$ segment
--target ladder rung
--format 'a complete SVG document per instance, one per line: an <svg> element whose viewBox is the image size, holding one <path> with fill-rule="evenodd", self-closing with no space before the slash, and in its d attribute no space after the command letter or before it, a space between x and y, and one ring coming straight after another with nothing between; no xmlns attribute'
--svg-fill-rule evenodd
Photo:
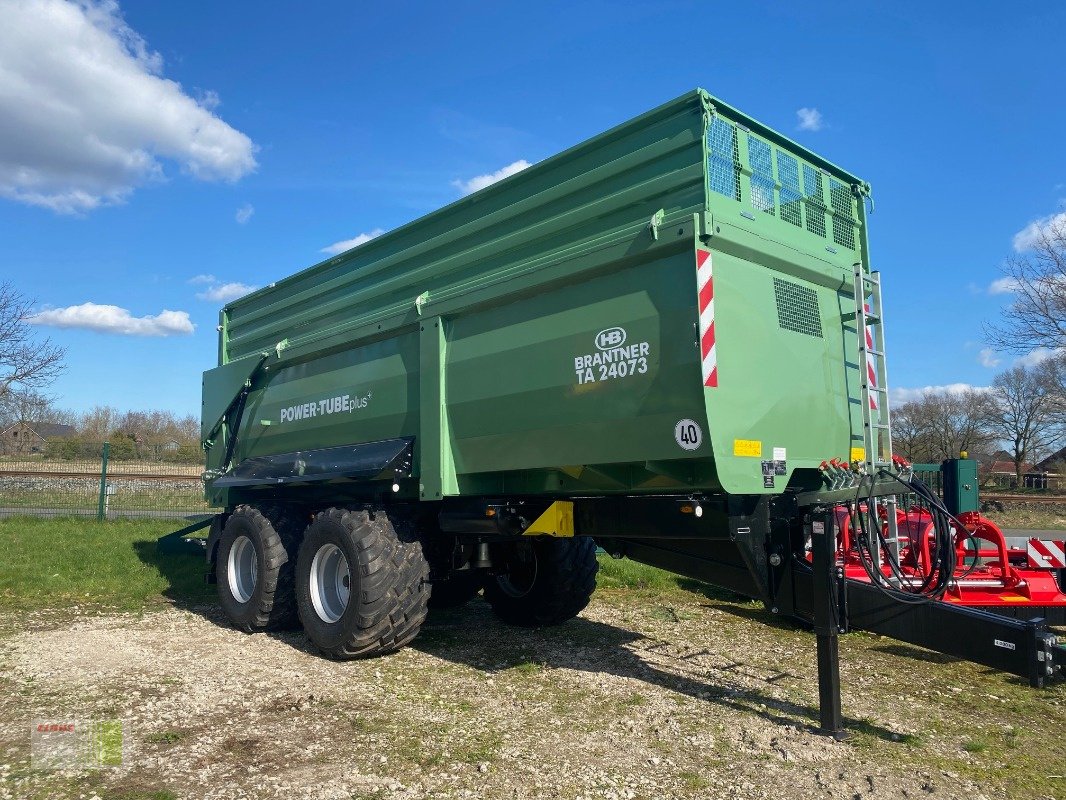
<svg viewBox="0 0 1066 800"><path fill-rule="evenodd" d="M881 423L871 423L871 427L882 429L889 429L890 427L889 425Z"/></svg>
<svg viewBox="0 0 1066 800"><path fill-rule="evenodd" d="M884 352L871 348L860 348L869 355L872 355L876 357L884 357Z"/></svg>
<svg viewBox="0 0 1066 800"><path fill-rule="evenodd" d="M872 325L879 324L881 320L879 317L871 312L867 312L865 315L867 325ZM841 317L843 321L851 321L856 319L859 315L855 312L844 312Z"/></svg>
<svg viewBox="0 0 1066 800"><path fill-rule="evenodd" d="M879 386L874 386L872 387L868 387L868 391L875 391L886 395L888 391L887 388Z"/></svg>

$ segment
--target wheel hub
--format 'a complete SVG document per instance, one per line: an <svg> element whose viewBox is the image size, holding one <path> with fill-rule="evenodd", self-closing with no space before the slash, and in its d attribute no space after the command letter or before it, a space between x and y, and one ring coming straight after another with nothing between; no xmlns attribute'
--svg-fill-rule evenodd
<svg viewBox="0 0 1066 800"><path fill-rule="evenodd" d="M239 603L248 603L255 589L258 570L256 548L248 536L238 536L230 549L227 566L227 573L229 588L232 595Z"/></svg>
<svg viewBox="0 0 1066 800"><path fill-rule="evenodd" d="M324 544L318 549L312 561L310 572L310 596L313 608L320 619L328 623L337 622L347 608L350 595L351 579L348 561L340 548L333 544Z"/></svg>

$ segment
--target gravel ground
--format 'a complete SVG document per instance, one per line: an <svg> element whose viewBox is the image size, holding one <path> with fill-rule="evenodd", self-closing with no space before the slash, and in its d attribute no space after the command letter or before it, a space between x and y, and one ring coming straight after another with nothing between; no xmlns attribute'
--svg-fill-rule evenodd
<svg viewBox="0 0 1066 800"><path fill-rule="evenodd" d="M1066 762L1041 764L1039 789L1028 790L994 747L969 752L966 741L1027 743L1025 721L1039 708L1041 729L1032 735L1066 741L1066 690L1033 691L1014 680L863 634L842 640L844 706L855 734L843 744L812 733L817 698L812 636L777 624L752 605L722 603L694 594L649 601L621 591L600 593L582 617L556 629L525 632L500 625L483 602L432 617L415 645L390 657L338 664L312 654L300 633L248 636L227 627L212 608L169 608L138 615L39 612L0 620L4 644L0 658L0 798L109 798L139 800L178 798L604 798L942 798L1061 797ZM123 766L86 773L38 773L29 768L28 719L66 717L123 719L126 749ZM968 712L978 694L990 714Z"/></svg>

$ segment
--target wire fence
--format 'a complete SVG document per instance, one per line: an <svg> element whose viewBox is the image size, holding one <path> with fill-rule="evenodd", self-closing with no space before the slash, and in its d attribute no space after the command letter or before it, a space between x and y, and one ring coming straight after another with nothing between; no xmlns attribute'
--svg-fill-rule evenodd
<svg viewBox="0 0 1066 800"><path fill-rule="evenodd" d="M178 457L172 449L128 451L120 447L116 458L109 443L81 443L61 455L54 452L0 455L0 516L27 515L49 517L81 516L102 519L155 517L179 519L213 513L203 498L202 464Z"/></svg>
<svg viewBox="0 0 1066 800"><path fill-rule="evenodd" d="M1020 482L1015 474L993 473L982 477L981 484L982 488L990 492L1001 491L1009 492L1018 491L1026 491L1043 492L1059 494L1066 493L1066 475L1048 472L1028 472L1023 474Z"/></svg>

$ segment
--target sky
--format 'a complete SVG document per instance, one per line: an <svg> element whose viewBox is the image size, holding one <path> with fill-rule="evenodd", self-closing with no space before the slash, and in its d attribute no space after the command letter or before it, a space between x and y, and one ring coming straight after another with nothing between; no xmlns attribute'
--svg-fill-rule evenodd
<svg viewBox="0 0 1066 800"><path fill-rule="evenodd" d="M0 277L35 302L37 330L67 348L67 371L51 389L59 406L78 411L98 405L199 413L201 372L216 364L218 311L226 301L403 224L699 86L870 182L876 207L870 221L872 264L883 273L889 376L897 401L930 386L986 386L1000 369L1040 358L989 350L981 326L997 319L1012 297L999 269L1036 227L1066 210L1066 84L1060 58L1066 43L1066 4L969 2L645 3L602 2L296 3L0 0Z"/></svg>

